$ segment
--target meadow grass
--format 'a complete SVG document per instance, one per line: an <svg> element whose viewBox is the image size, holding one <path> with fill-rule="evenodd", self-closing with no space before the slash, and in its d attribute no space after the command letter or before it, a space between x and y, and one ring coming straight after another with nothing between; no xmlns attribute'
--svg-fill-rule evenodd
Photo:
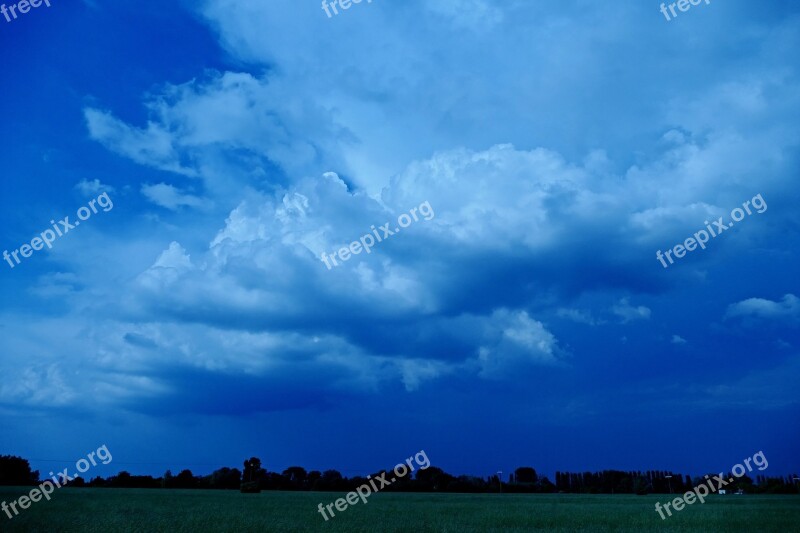
<svg viewBox="0 0 800 533"><path fill-rule="evenodd" d="M338 532L469 532L476 531L629 532L650 531L687 532L777 532L800 531L800 496L713 496L703 505L695 503L663 521L654 510L654 503L668 501L667 496L599 495L537 495L381 493L371 496L367 504L358 503L326 522L317 511L318 503L331 503L344 494L320 492L266 492L250 496L233 491L189 490L82 489L56 490L51 501L40 501L11 520L0 513L0 531L19 532L167 532L319 531ZM0 501L12 501L23 493L23 489L0 487Z"/></svg>

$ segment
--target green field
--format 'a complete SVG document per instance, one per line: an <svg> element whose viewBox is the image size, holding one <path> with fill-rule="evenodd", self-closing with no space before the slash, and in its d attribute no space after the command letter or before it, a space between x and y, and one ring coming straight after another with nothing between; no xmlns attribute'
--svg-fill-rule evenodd
<svg viewBox="0 0 800 533"><path fill-rule="evenodd" d="M537 531L604 531L625 532L652 531L709 532L800 531L800 496L714 496L701 506L698 502L663 521L654 510L655 501L666 501L665 496L551 495L483 495L386 493L373 495L367 504L357 503L326 523L317 511L318 503L327 504L344 494L319 492L266 492L254 495L244 495L234 491L219 491L96 489L65 489L56 491L51 501L39 501L12 520L0 513L0 531L148 532L155 531L185 532L262 531L402 532ZM12 501L23 493L22 489L0 487L0 501Z"/></svg>

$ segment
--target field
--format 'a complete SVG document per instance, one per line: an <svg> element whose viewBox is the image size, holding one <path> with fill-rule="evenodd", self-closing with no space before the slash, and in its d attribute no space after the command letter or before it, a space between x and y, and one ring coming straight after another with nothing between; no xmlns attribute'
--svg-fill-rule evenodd
<svg viewBox="0 0 800 533"><path fill-rule="evenodd" d="M317 511L318 503L328 504L343 494L318 492L310 493L265 492L255 495L244 495L234 491L211 491L96 489L64 489L56 491L52 500L35 503L12 520L0 513L0 531L128 532L179 531L196 533L234 531L422 532L512 531L599 532L671 531L695 532L784 532L800 531L800 496L714 496L702 505L697 503L662 521L654 509L655 502L668 500L665 496L547 495L375 494L367 504L357 503L326 523ZM0 487L0 501L12 501L23 493L22 489Z"/></svg>

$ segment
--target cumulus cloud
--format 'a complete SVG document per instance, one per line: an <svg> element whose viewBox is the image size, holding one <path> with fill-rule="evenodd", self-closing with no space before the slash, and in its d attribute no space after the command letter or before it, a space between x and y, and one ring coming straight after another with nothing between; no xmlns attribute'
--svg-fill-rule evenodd
<svg viewBox="0 0 800 533"><path fill-rule="evenodd" d="M783 296L780 301L772 301L767 299L757 298L750 298L729 306L726 312L726 318L743 317L750 317L773 320L785 320L796 321L800 320L800 298L790 293Z"/></svg>
<svg viewBox="0 0 800 533"><path fill-rule="evenodd" d="M352 141L352 134L338 124L332 112L310 99L300 97L285 80L239 72L208 72L203 77L180 84L166 84L148 97L144 104L150 113L145 128L125 123L108 112L88 107L84 112L91 137L115 152L140 164L202 180L205 195L210 196L224 210L241 201L242 190L251 187L268 190L295 177L323 173L331 165L342 166L341 148ZM143 185L143 193L154 203L173 210L181 206L210 207L210 200L201 199L174 186L162 183Z"/></svg>
<svg viewBox="0 0 800 533"><path fill-rule="evenodd" d="M560 363L565 357L554 334L519 306L533 303L542 289L568 294L578 282L581 292L609 284L602 271L625 271L619 282L620 289L641 276L641 257L652 250L627 236L631 227L640 234L647 229L636 225L631 198L620 194L625 182L608 181L595 157L580 166L547 149L519 150L510 145L498 145L482 151L453 149L411 163L384 186L379 197L353 188L334 172L299 180L271 192L248 189L205 248L190 251L183 243L173 241L129 287L119 309L128 316L191 324L256 336L286 333L324 340L306 344L307 356L296 362L320 376L337 375L334 383L358 383L361 390L377 390L387 382L399 381L411 392L434 380L473 373L484 379L501 379L517 371ZM429 201L437 217L414 225L333 270L326 269L319 256L332 252L424 201ZM604 302L601 310L625 323L650 319L651 309L623 297ZM231 357L223 366L203 364L202 371L252 372L266 379L263 368L253 368L248 350L226 348ZM206 341L202 346L186 341L197 333L177 327L172 333L190 353L207 361L217 343ZM603 324L596 311L555 306L555 315L589 324ZM441 337L437 344L418 335L424 322ZM126 345L145 348L139 337L128 335ZM613 257L601 252L615 242ZM467 256L475 268L460 268ZM375 334L366 333L361 325L366 321ZM184 364L194 364L184 357L171 356ZM474 287L467 298L461 287ZM491 185L503 179L504 188ZM295 362L283 361L287 370Z"/></svg>
<svg viewBox="0 0 800 533"><path fill-rule="evenodd" d="M98 367L91 377L117 400L168 394L186 398L187 409L209 407L191 393L196 387L179 369L192 369L192 377L207 385L245 376L254 395L267 384L277 390L373 392L395 382L414 392L437 380L466 375L495 380L563 362L566 352L541 317L554 316L589 325L618 321L645 327L652 309L631 303L641 294L667 290L653 251L696 230L701 221L753 195L751 176L764 174L763 185L779 193L791 187L785 154L797 139L790 123L798 84L779 65L767 64L757 81L744 74L706 75L677 80L662 63L650 60L647 50L672 46L672 37L653 36L651 45L619 54L642 30L631 17L645 7L614 5L569 7L470 0L383 2L329 22L316 4L301 5L292 0L208 0L199 8L227 51L241 64L264 66L266 73L210 71L184 83L162 85L145 98L146 122L127 124L112 112L94 108L83 110L90 136L114 152L144 166L191 178L191 186L149 180L140 190L149 201L174 212L149 241L115 248L116 256L149 258L146 266L129 276L123 290L92 291L93 301L81 305L106 320L90 327L69 324L96 340ZM330 272L318 259L425 201L433 205L437 218L417 224ZM83 287L66 279L42 287L41 294L79 294ZM766 247L771 243L760 226L752 224L746 229ZM753 60L770 58L785 45L770 43ZM263 396L260 408L281 404L277 395ZM642 154L642 136L661 144ZM708 253L697 259L713 266L722 257ZM348 49L333 61L319 50ZM599 66L611 61L621 67L611 76ZM599 108L587 93L610 95ZM712 45L722 29L697 37ZM585 294L594 294L592 304L571 304ZM81 192L94 191L101 183L84 181ZM746 250L741 240L728 238L726 245ZM188 230L204 215L204 227L187 235ZM82 351L65 342L75 361ZM786 102L783 111L766 102Z"/></svg>
<svg viewBox="0 0 800 533"><path fill-rule="evenodd" d="M562 275L568 271L589 284L604 260L601 256L586 264L581 258L594 252L597 240L576 230L589 222L584 214L614 202L609 195L591 192L588 170L565 163L558 155L546 150L520 151L503 144L481 152L457 150L434 155L430 160L415 162L389 182L379 198L351 189L334 172L315 179L304 179L271 195L253 193L230 213L224 225L210 243L209 254L200 269L174 281L176 285L164 295L149 297L168 310L171 300L190 293L224 308L276 313L279 308L282 322L312 311L298 296L312 290L337 301L325 311L313 311L320 316L341 313L351 316L353 305L378 317L410 312L435 313L458 305L462 296L458 288L466 282L482 288L494 287L462 311L485 315L508 305L510 297L534 298L537 286L562 286L565 292L573 281ZM387 221L394 225L398 215L427 200L437 214L432 220L419 222L365 253L330 271L321 263L320 254L333 252ZM614 262L628 269L631 277L636 277L641 254L637 245L625 244L621 234ZM625 299L615 304L612 311L625 321L649 318L649 308L633 306ZM480 259L480 268L444 276L465 253ZM504 177L507 185L502 188L492 187L486 176ZM616 214L603 223L618 227L625 222ZM164 276L153 270L141 279L155 280ZM385 309L382 300L387 296L396 301L391 309ZM574 258L564 259L565 246L573 248ZM520 291L520 281L533 277L527 288ZM595 320L572 312L572 319ZM187 309L185 303L174 302L177 309Z"/></svg>
<svg viewBox="0 0 800 533"><path fill-rule="evenodd" d="M163 369L153 357L157 353L176 367L203 373L201 379L212 384L214 373L249 376L252 380L318 390L371 392L397 381L410 393L433 381L464 374L492 380L561 363L566 356L555 335L527 307L533 307L544 289L555 296L609 288L609 283L627 291L653 282L640 265L652 251L640 237L651 230L636 221L645 198L625 193L626 181L609 175L597 155L573 164L555 151L541 148L522 151L507 143L482 150L452 149L407 164L374 195L350 185L334 171L295 180L279 187L240 189L240 200L202 247L176 240L167 245L109 307L125 318L103 354L123 349L139 384L131 395L190 394L189 385L175 369ZM425 201L429 201L437 217L414 225L333 270L326 269L319 256L336 250ZM563 307L557 297L551 312L574 321L600 325L599 312L609 313L624 323L650 319L651 309L623 298L600 295L592 310ZM167 184L143 187L143 191L172 209L201 202L200 198ZM132 328L126 320L172 324L167 333ZM109 369L107 378L99 379L121 402L129 398L118 391L117 371ZM227 345L213 332L224 332L248 340ZM299 367L309 374L308 380L295 380ZM206 139L197 143L206 147L218 142ZM201 400L191 397L191 409ZM211 333L198 334L200 325Z"/></svg>
<svg viewBox="0 0 800 533"><path fill-rule="evenodd" d="M765 97L789 103L797 92L795 79L785 76L777 57L785 58L795 43L790 36L797 21L787 21L782 30L785 39L772 39L765 48L754 51L754 64L764 64L756 73L727 73L721 79L706 69L695 69L689 77L675 78L654 51L674 50L677 42L665 33L645 32L638 19L650 19L645 6L623 4L607 5L564 2L544 8L534 3L475 0L418 0L369 5L330 21L316 4L299 6L293 0L276 0L267 5L257 0L210 0L200 10L229 52L239 58L275 69L274 84L287 82L336 115L357 141L340 146L353 178L366 187L382 187L384 179L413 160L453 146L487 147L504 140L525 147L530 139L549 138L548 147L580 157L607 144L627 154L640 148L629 140L686 126L687 136L657 170L667 175L671 188L649 187L650 198L677 199L681 205L716 200L720 193L713 183L724 178L729 185L780 163L781 134L766 117L780 119L780 110L764 105ZM698 39L711 51L725 35L721 28L708 28ZM599 87L606 96L602 110L585 94ZM619 63L619 51L627 43L647 39L648 46L625 49L626 62ZM349 50L334 62L318 52L338 47ZM613 76L596 66L609 63L619 65ZM441 74L441 64L448 65L446 77ZM507 53L511 50L526 50L525 54Z"/></svg>

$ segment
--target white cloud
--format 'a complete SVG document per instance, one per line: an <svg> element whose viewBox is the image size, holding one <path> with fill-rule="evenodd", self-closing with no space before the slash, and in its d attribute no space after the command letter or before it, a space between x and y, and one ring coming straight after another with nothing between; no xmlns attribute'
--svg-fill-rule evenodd
<svg viewBox="0 0 800 533"><path fill-rule="evenodd" d="M673 344L680 345L687 344L686 340L680 336L676 334L675 333L672 337L671 342Z"/></svg>
<svg viewBox="0 0 800 533"><path fill-rule="evenodd" d="M575 159L598 148L630 153L644 149L639 139L683 127L689 133L658 170L663 178L648 185L649 198L684 206L702 201L722 205L718 183L745 185L747 177L783 162L781 151L797 137L788 121L782 128L768 127L783 111L765 102L796 102L797 85L781 63L790 57L793 41L772 40L750 57L753 65L765 65L755 71L727 72L721 77L714 69L695 69L690 77L675 78L661 61L651 61L651 50L674 50L676 41L666 33L642 33L641 19L651 20L645 6L628 4L583 4L576 10L573 1L543 5L529 2L490 2L486 0L416 0L376 3L328 20L318 4L298 5L294 0L274 0L267 5L259 0L209 0L199 9L230 54L246 62L270 67L270 83L281 87L280 93L305 95L306 103L293 101L289 108L317 106L329 112L349 133L349 141L339 146L347 168L331 167L373 192L410 161L456 146L487 147L503 141L528 148L532 139L550 139L543 144ZM719 53L717 45L725 35L723 26L699 34L697 45ZM585 95L598 90L607 96L601 108ZM797 20L790 20L780 28L787 36L796 33ZM334 60L320 50L348 50ZM646 47L626 47L626 43L649 39ZM620 67L612 73L597 66L612 63ZM312 138L313 129L303 129L306 139ZM764 31L754 22L754 34Z"/></svg>
<svg viewBox="0 0 800 533"><path fill-rule="evenodd" d="M624 298L611 308L611 312L621 318L623 324L636 320L650 320L650 309L642 305L635 307L630 304L628 298Z"/></svg>
<svg viewBox="0 0 800 533"><path fill-rule="evenodd" d="M171 133L153 122L149 122L146 129L138 129L130 126L106 112L94 109L86 108L84 114L91 138L100 142L109 149L138 163L163 170L191 176L196 175L194 171L181 165L179 156L173 145L173 137Z"/></svg>
<svg viewBox="0 0 800 533"><path fill-rule="evenodd" d="M78 391L69 383L60 365L56 363L48 364L37 364L33 363L15 371L16 380L11 373L4 373L4 379L0 386L0 401L31 407L63 407L71 404L78 395Z"/></svg>
<svg viewBox="0 0 800 533"><path fill-rule="evenodd" d="M149 200L155 204L174 211L182 207L205 208L211 203L207 200L183 191L175 186L164 183L160 183L154 185L144 184L141 189L142 194Z"/></svg>
<svg viewBox="0 0 800 533"><path fill-rule="evenodd" d="M227 219L213 218L214 232L198 231L191 238L158 235L159 253L129 254L156 260L130 284L119 307L143 321L175 323L174 327L138 332L168 349L167 359L211 369L267 375L282 368L293 374L309 362L334 383L357 383L361 390L374 390L385 380L401 380L408 391L447 374L474 370L490 380L529 365L553 365L563 358L555 336L522 309L541 289L590 291L612 271L623 287L633 275L641 288L643 256L654 256L655 244L686 238L708 214L752 196L752 176L764 174L764 186L794 186L780 166L797 139L791 120L776 120L775 112L790 116L797 106L779 111L764 102L784 102L797 92L794 79L764 73L764 84L733 73L677 79L664 66L641 57L673 41L668 35L636 50L621 45L637 38L641 29L630 15L644 6L586 4L578 13L557 3L547 8L526 2L494 3L483 0L384 2L328 20L318 6L289 0L208 0L200 9L233 59L269 68L266 74L215 71L183 84L168 84L145 103L150 117L144 126L126 124L105 110L85 109L90 134L112 150L146 166L201 178L203 195L165 183L141 187L148 199L182 215L208 199ZM420 358L406 342L406 352L388 357L366 346L349 324L438 323L465 304L464 285L485 292L469 312L481 335L466 328L454 335L467 347L446 362ZM437 215L331 271L326 270L318 255L337 249L427 199ZM609 311L623 322L650 319L651 309L622 299ZM598 325L597 311L562 308L554 301L558 317ZM149 361L144 353L126 351L127 362ZM297 359L273 359L275 352L294 349ZM611 94L599 108L586 94ZM659 151L650 151L650 139L664 135ZM519 265L525 280L503 276ZM610 61L622 66L611 74L601 66ZM722 28L698 37L712 43ZM216 333L199 336L196 324ZM236 340L227 345L221 338L229 332ZM476 268L462 268L467 257ZM304 334L319 340L309 345Z"/></svg>
<svg viewBox="0 0 800 533"><path fill-rule="evenodd" d="M176 242L172 242L167 250L162 253L153 265L154 268L191 269L192 265L190 257L184 249Z"/></svg>
<svg viewBox="0 0 800 533"><path fill-rule="evenodd" d="M648 320L651 314L651 310L644 306L632 306L629 302L629 298L623 298L617 304L612 307L612 312L616 315L621 318L623 323L626 323L637 320Z"/></svg>
<svg viewBox="0 0 800 533"><path fill-rule="evenodd" d="M777 319L800 320L800 298L790 293L783 296L780 301L775 301L759 298L752 298L730 305L727 310L726 314L726 318L739 317L755 317L765 319Z"/></svg>
<svg viewBox="0 0 800 533"><path fill-rule="evenodd" d="M503 378L520 369L534 365L551 365L558 362L562 353L554 335L547 330L542 323L529 317L526 311L515 311L501 310L494 313L486 322L490 342L479 347L477 361L480 368L479 376L490 379Z"/></svg>
<svg viewBox="0 0 800 533"><path fill-rule="evenodd" d="M102 190L113 194L116 190L111 186L101 183L99 179L90 180L83 179L75 185L75 189L85 196L97 196Z"/></svg>
<svg viewBox="0 0 800 533"><path fill-rule="evenodd" d="M412 392L418 389L424 381L431 380L453 372L455 369L454 365L439 361L423 359L401 359L395 363L400 372L402 381L407 391Z"/></svg>

